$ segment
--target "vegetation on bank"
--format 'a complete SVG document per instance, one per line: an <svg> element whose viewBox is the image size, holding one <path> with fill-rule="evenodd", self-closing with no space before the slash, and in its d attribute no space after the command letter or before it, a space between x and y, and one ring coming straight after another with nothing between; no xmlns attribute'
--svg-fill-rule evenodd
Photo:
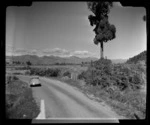
<svg viewBox="0 0 150 125"><path fill-rule="evenodd" d="M9 119L32 119L37 117L40 112L39 108L36 103L32 95L32 91L29 87L27 83L25 83L17 78L18 77L11 75L13 76L8 75L10 76L6 76L6 107L6 118Z"/></svg>
<svg viewBox="0 0 150 125"><path fill-rule="evenodd" d="M30 71L30 75L36 75L50 77L56 77L60 76L60 74L61 70L57 68L53 69L55 68L46 68L48 69L44 68L31 68Z"/></svg>
<svg viewBox="0 0 150 125"><path fill-rule="evenodd" d="M146 76L146 69L141 66L143 65L136 64L138 65L132 64L112 64L110 60L105 59L101 59L97 61L96 61L89 67L87 71L81 73L78 77L79 79L83 79L85 82L88 87L89 85L88 91L92 93L96 96L102 98L109 104L115 108L118 113L123 115L128 118L138 118L142 119L145 118L146 106L146 95L141 93L140 92L141 88L146 84L143 79L142 74L143 72Z"/></svg>
<svg viewBox="0 0 150 125"><path fill-rule="evenodd" d="M133 57L128 59L127 62L128 63L135 63L135 64L139 62L140 61L141 61L145 60L145 64L146 63L146 59L147 51L146 50L137 55Z"/></svg>

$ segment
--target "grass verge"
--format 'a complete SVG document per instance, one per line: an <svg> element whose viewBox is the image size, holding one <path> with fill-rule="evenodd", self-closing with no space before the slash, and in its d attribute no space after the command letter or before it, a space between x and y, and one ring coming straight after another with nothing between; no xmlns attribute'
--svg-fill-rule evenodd
<svg viewBox="0 0 150 125"><path fill-rule="evenodd" d="M6 81L6 118L9 119L32 119L37 117L40 112L40 110L35 101L32 95L32 91L26 83L16 78L18 77L15 76L7 76Z"/></svg>
<svg viewBox="0 0 150 125"><path fill-rule="evenodd" d="M146 103L146 99L145 95L143 95L139 92L130 92L122 95L121 96L119 92L117 95L117 92L112 94L112 95L101 89L100 90L99 86L82 85L82 81L78 80L67 79L55 78L53 78L68 84L72 86L77 88L78 90L82 92L86 95L94 95L95 100L100 102L104 102L108 105L119 115L123 116L124 118L131 119L145 119ZM111 95L111 97L109 96ZM112 98L113 97L115 98ZM98 97L98 100L97 99Z"/></svg>

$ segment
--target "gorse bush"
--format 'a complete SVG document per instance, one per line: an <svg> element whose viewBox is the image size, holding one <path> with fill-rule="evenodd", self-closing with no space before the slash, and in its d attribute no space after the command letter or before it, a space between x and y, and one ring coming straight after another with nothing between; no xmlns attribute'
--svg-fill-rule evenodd
<svg viewBox="0 0 150 125"><path fill-rule="evenodd" d="M13 75L12 76L8 75L7 77L6 75L6 84L12 83L13 81L18 80L18 77L17 77Z"/></svg>
<svg viewBox="0 0 150 125"><path fill-rule="evenodd" d="M78 77L81 79L84 79L87 84L90 84L96 86L94 85L98 85L102 87L102 88L106 88L105 87L109 86L110 82L110 78L107 76L111 76L112 72L112 66L111 66L112 64L110 60L100 59L101 60L96 61L92 64L93 65L89 67L87 71L82 72Z"/></svg>
<svg viewBox="0 0 150 125"><path fill-rule="evenodd" d="M64 78L66 76L70 78L71 78L71 73L69 71L65 71L63 74Z"/></svg>
<svg viewBox="0 0 150 125"><path fill-rule="evenodd" d="M58 77L60 74L61 70L56 68L55 69L51 68L46 69L45 67L45 69L37 68L31 68L30 71L30 75L37 75L41 76L54 77Z"/></svg>
<svg viewBox="0 0 150 125"><path fill-rule="evenodd" d="M113 65L110 60L105 59L101 59L99 60L94 62L92 66L89 67L87 71L83 72L78 76L80 80L81 79L84 79L86 83L86 84L97 85L101 86L101 88L103 88L111 86L117 86L114 88L118 89L118 88L122 91L129 88L135 90L140 89L143 84L143 82L139 69L135 70L136 68L135 66L133 69L132 65L121 64Z"/></svg>
<svg viewBox="0 0 150 125"><path fill-rule="evenodd" d="M112 64L111 60L105 59L101 59L99 60L94 62L92 66L95 70L102 71L98 73L102 74L100 75L106 74L107 75L111 75L112 73Z"/></svg>

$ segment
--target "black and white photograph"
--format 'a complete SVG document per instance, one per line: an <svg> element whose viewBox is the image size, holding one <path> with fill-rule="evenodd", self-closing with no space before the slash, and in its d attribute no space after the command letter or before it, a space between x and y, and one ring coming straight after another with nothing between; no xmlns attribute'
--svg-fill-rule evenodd
<svg viewBox="0 0 150 125"><path fill-rule="evenodd" d="M125 6L120 2L113 2L100 0L95 2L93 1L72 2L66 1L59 2L49 1L32 2L32 6L8 6L6 9L6 43L5 60L6 64L5 85L5 99L6 119L29 119L36 123L41 120L46 121L49 123L54 122L81 122L115 123L119 123L119 120L146 120L146 114L147 80L147 32L146 25L147 21L146 8L142 7Z"/></svg>

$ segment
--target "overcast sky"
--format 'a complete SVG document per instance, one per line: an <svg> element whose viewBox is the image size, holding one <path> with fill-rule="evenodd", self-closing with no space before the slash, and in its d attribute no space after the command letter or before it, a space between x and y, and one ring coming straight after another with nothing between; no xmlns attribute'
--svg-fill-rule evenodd
<svg viewBox="0 0 150 125"><path fill-rule="evenodd" d="M91 26L88 20L88 15L92 13L88 10L86 2L35 2L29 7L8 7L6 15L6 55L10 55L31 54L35 54L39 56L48 55L46 56L52 55L64 57L69 56L87 57L89 56L100 57L100 46L94 45L93 40L95 35ZM104 44L104 56L110 59L126 59L138 54L143 51L147 49L146 42L147 44L146 33L146 22L143 21L143 17L146 13L145 8L139 7L122 7L118 4L114 4L114 6L111 10L109 14L109 23L116 25L116 38Z"/></svg>

